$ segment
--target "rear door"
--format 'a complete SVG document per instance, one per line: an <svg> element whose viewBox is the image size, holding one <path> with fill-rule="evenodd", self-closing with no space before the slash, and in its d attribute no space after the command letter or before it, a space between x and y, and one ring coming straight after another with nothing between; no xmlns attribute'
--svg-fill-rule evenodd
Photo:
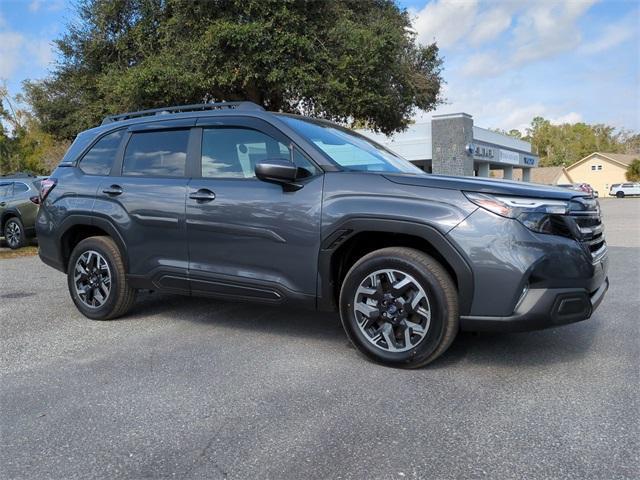
<svg viewBox="0 0 640 480"><path fill-rule="evenodd" d="M0 219L4 213L7 209L9 205L9 200L12 194L13 190L13 182L0 182ZM1 231L0 234L4 234Z"/></svg>
<svg viewBox="0 0 640 480"><path fill-rule="evenodd" d="M187 181L186 170L186 161L190 132L189 125L175 124L155 124L133 127L128 131L110 176L104 178L98 190L94 214L110 220L116 225L126 247L131 281L151 279L156 287L183 293L189 291L187 278L188 260L185 224L185 201Z"/></svg>
<svg viewBox="0 0 640 480"><path fill-rule="evenodd" d="M195 293L257 299L276 302L293 299L313 303L315 299L318 255L320 239L321 203L323 180L322 171L316 166L278 130L263 120L237 117L218 119L200 119L196 130L200 142L196 149L196 167L188 188L186 215L189 244L191 289ZM299 168L301 189L294 191L284 191L282 186L257 180L254 173L255 166L259 161L274 158L292 158Z"/></svg>

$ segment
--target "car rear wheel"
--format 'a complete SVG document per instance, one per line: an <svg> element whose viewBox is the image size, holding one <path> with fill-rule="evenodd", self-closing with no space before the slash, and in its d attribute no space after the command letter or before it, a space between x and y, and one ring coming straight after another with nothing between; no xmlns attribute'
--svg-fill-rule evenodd
<svg viewBox="0 0 640 480"><path fill-rule="evenodd" d="M424 366L439 357L450 345L459 329L458 304L456 287L445 269L433 257L414 249L395 247L375 251L359 259L346 275L340 294L340 313L343 326L349 338L361 353L378 362L396 367L413 368Z"/></svg>
<svg viewBox="0 0 640 480"><path fill-rule="evenodd" d="M616 197L619 198L624 198L625 195L623 191L619 191L616 193Z"/></svg>
<svg viewBox="0 0 640 480"><path fill-rule="evenodd" d="M86 317L96 320L110 320L124 315L131 307L135 301L136 291L128 285L123 258L116 244L111 238L103 236L94 236L81 241L74 249L69 260L67 274L69 292L76 306Z"/></svg>
<svg viewBox="0 0 640 480"><path fill-rule="evenodd" d="M19 218L14 217L5 222L4 233L5 240L10 249L15 249L22 248L27 244L27 240L23 224Z"/></svg>

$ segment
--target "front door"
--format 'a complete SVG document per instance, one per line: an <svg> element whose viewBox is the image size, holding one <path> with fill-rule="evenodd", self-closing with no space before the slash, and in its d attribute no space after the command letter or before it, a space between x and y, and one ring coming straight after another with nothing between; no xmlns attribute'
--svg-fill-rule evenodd
<svg viewBox="0 0 640 480"><path fill-rule="evenodd" d="M275 302L290 300L313 303L315 299L317 266L320 237L321 204L323 180L320 170L297 149L293 147L284 135L266 122L256 119L237 119L211 121L194 129L200 134L201 142L196 171L188 186L186 214L189 246L191 288L193 293L207 294L235 298L247 298ZM254 173L255 165L263 159L290 158L299 166L301 190L285 191L282 186L257 180Z"/></svg>

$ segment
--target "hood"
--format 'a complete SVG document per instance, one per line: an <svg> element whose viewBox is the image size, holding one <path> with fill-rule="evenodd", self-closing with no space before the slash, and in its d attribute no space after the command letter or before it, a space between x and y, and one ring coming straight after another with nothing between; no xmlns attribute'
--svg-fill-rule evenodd
<svg viewBox="0 0 640 480"><path fill-rule="evenodd" d="M419 175L401 174L384 174L385 178L394 183L407 185L449 189L492 194L551 199L567 200L576 197L588 197L587 193L575 191L563 188L523 182L477 177L436 175L432 174Z"/></svg>

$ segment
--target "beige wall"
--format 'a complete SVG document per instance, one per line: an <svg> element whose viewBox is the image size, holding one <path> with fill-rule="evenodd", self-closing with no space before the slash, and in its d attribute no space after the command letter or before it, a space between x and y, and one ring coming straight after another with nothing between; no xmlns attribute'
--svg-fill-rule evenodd
<svg viewBox="0 0 640 480"><path fill-rule="evenodd" d="M598 155L595 155L587 160L574 166L567 168L567 171L574 183L588 183L603 197L607 195L611 185L615 183L624 183L626 180L625 176L626 168L605 158ZM592 170L592 166L597 166L602 165L602 170Z"/></svg>

